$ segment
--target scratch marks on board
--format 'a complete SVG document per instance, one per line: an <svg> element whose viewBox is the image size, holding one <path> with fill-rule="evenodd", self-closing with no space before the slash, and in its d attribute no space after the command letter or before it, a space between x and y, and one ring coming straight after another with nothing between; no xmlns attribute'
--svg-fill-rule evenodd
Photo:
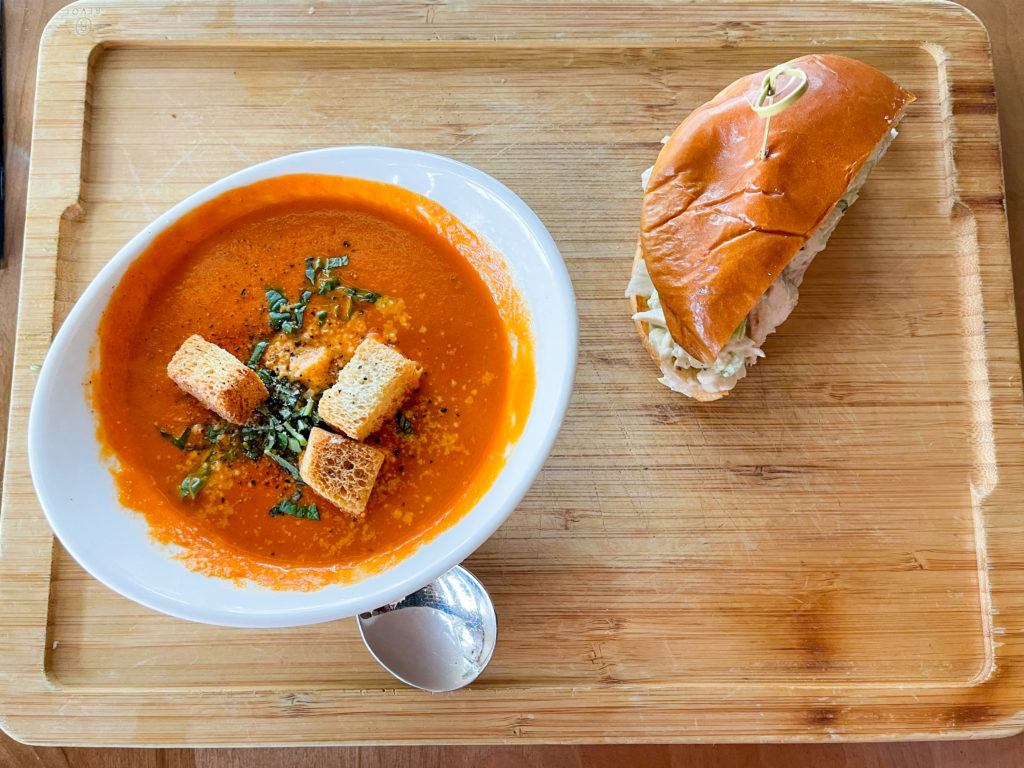
<svg viewBox="0 0 1024 768"><path fill-rule="evenodd" d="M155 219L159 213L153 204L148 200L147 191L150 187L149 183L144 183L139 174L135 164L135 160L126 147L122 146L118 148L123 159L123 166L128 176L128 180L131 186L131 191L134 198L144 209L144 217L148 220Z"/></svg>

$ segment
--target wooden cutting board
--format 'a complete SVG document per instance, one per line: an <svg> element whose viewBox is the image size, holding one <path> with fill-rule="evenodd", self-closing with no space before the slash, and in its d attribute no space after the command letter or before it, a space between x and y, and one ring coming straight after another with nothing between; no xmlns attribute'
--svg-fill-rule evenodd
<svg viewBox="0 0 1024 768"><path fill-rule="evenodd" d="M0 712L7 732L35 743L90 744L424 743L894 739L1010 734L1024 726L1024 529L1017 502L1024 487L1024 419L992 74L986 32L972 15L950 2L761 2L588 4L236 2L115 1L78 3L58 13L45 32L41 54L0 544ZM497 654L486 675L469 690L435 697L395 685L364 652L352 621L288 630L225 630L165 618L118 597L86 575L53 540L28 477L25 433L35 374L54 331L92 276L127 239L175 201L240 167L304 148L356 143L388 144L438 152L475 165L504 181L542 216L566 258L580 302L581 352L575 397L556 448L530 494L509 521L469 562L494 595L502 624ZM631 327L623 293L636 237L640 172L654 160L664 134L732 79L809 51L844 52L880 67L918 95L898 140L808 276L798 309L733 396L707 407L663 390Z"/></svg>

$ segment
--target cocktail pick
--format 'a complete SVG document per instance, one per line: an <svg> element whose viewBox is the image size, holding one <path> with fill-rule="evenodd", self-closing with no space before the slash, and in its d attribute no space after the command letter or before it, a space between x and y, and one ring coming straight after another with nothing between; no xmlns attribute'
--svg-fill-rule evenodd
<svg viewBox="0 0 1024 768"><path fill-rule="evenodd" d="M771 118L791 106L807 91L808 79L804 71L787 63L776 66L764 78L757 97L751 106L754 112L765 119L764 137L758 156L762 161L768 157L768 143ZM781 88L779 81L784 76L790 79ZM775 96L785 89L787 91L776 101Z"/></svg>

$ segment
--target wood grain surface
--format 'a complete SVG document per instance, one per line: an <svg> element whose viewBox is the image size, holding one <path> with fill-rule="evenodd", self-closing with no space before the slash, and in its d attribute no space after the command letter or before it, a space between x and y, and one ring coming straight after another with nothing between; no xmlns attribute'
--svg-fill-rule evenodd
<svg viewBox="0 0 1024 768"><path fill-rule="evenodd" d="M969 747L961 745L923 745L916 747L889 745L882 747L856 747L852 746L836 747L799 747L791 749L756 747L737 747L720 749L716 752L708 748L670 748L666 747L640 748L617 747L613 748L574 748L570 747L527 749L517 747L491 750L479 749L469 749L459 752L448 748L428 749L406 749L371 751L367 750L344 752L324 752L304 750L284 753L272 752L259 753L271 764L288 764L293 760L299 765L301 760L320 761L324 764L398 765L409 764L452 764L461 759L467 764L522 764L547 765L583 763L599 765L616 761L642 760L647 764L663 763L668 764L673 760L678 764L693 764L724 765L745 762L751 764L799 764L801 760L808 764L826 764L825 760L832 760L834 765L852 765L893 764L898 758L915 759L922 765L938 764L949 765L993 765L998 763L1000 753L992 750L1006 749L1006 760L1011 754L1012 745L1020 741L1019 737L1012 741L987 744ZM94 103L93 119L102 122L106 118L111 140L98 142L90 156L90 171L95 175L89 179L97 186L89 191L94 195L91 201L100 213L86 217L82 226L76 228L74 258L66 260L68 284L74 286L88 279L88 271L95 268L96 263L113 249L152 215L150 208L168 204L209 180L222 174L223 169L231 169L261 158L266 154L258 154L252 157L223 159L218 157L215 150L203 155L202 148L195 154L194 174L187 173L176 182L179 186L172 184L153 199L149 199L143 194L134 206L122 215L116 216L112 213L121 200L131 197L132 193L143 188L138 180L133 180L124 174L135 173L155 174L161 171L160 163L168 163L174 160L161 159L131 139L139 137L131 134L131 126L120 125L116 101L104 102L103 87L93 93ZM971 616L978 617L978 606L961 614L950 604L944 609L940 600L937 604L937 613L949 618L950 637L946 641L957 646L956 653L951 656L944 652L937 652L932 655L926 653L912 665L907 663L906 654L893 653L903 659L884 660L877 656L859 657L854 653L844 657L841 651L838 657L830 650L828 654L830 659L837 658L840 662L848 664L852 673L863 675L865 680L871 680L870 675L876 675L875 680L880 681L893 677L911 680L916 673L921 678L932 676L939 678L954 679L969 672L984 653L983 641L971 626ZM107 668L103 654L109 653L109 649L95 647L88 638L88 615L76 611L76 607L82 605L95 605L96 600L105 601L109 597L95 589L90 580L83 579L74 573L74 567L66 559L62 562L58 559L57 573L60 577L62 567L65 575L64 579L58 578L62 587L55 592L55 606L50 614L64 622L63 630L70 631L69 642L64 646L71 649L72 655L61 660L56 653L50 660L50 670L56 670L62 682L86 682L86 677L75 678L75 674L95 677L97 672ZM1014 121L1007 129L1006 109L1019 118L1021 114L1021 97L1019 91L1012 86L1020 72L1021 62L1012 58L1009 53L1009 40L1021 32L1021 18L1012 13L1009 4L989 3L974 3L978 10L984 13L993 13L996 23L992 28L996 60L999 70L997 81L1000 86L1000 107L1003 111L1004 145L1007 153L1018 152L1021 142L1019 123ZM943 589L964 584L971 571L969 564L969 536L964 537L962 550L958 553L954 550L948 550L948 542L962 536L963 527L943 528L939 526L933 530L939 544L936 550L940 552L939 562L921 570L939 573L933 596L939 597ZM139 758L144 765L148 762L190 765L250 764L253 752L204 752L172 751L158 755L150 753L134 752L119 753L118 759L129 760ZM96 83L111 83L123 90L134 87L142 92L141 83L131 79L138 73L141 63L156 67L158 63L151 57L147 61L145 50L113 51L98 64L105 79L95 79ZM33 4L21 7L9 1L7 9L8 46L5 51L7 58L8 85L13 73L18 71L31 72L30 54L11 60L16 54L19 45L31 45L34 39L25 31L25 40L17 36L17 30L32 29L31 15L39 12L39 7ZM8 754L12 761L39 759L44 765L65 763L52 761L65 759L68 754L71 760L113 760L108 753L85 751L68 751L64 753L55 753L42 750L34 751L11 743L8 747ZM781 675L791 669L796 660L824 652L820 649L816 651L809 646L803 650L794 653L785 648L759 649L759 656L766 659L766 667L757 671L771 679L772 674ZM566 518L565 513L561 513L559 519L545 517L548 511L535 509L527 512L528 517L519 523L525 527L535 526L541 530L557 531L559 526L568 526L586 535L588 525L598 522L583 515L575 515L582 519L575 520ZM918 152L911 152L911 147L920 147L922 155L926 155L930 138L925 131L915 137L912 133L901 138L908 146L908 155L903 158L906 165L893 167L885 183L892 185L900 184L900 175L912 175L916 161L919 157ZM171 133L171 139L175 139L174 131L179 130L183 136L196 129L196 121L201 122L207 116L200 114L190 116L193 122L178 129L168 121L180 119L160 114L158 101L147 102L143 96L139 107L145 114L163 121L156 127L162 134ZM213 62L215 70L219 72L224 84L233 83L228 74L238 71L240 64L243 71L247 68L264 76L274 74L259 69L253 58L246 59L246 54L237 55L233 53ZM651 667L636 660L631 660L628 654L615 646L612 651L616 667L606 672L611 675L620 675L625 679L648 673ZM275 69L280 82L268 84L270 88L278 87L287 90L291 78L302 77L302 56L291 53L292 59L285 56ZM11 105L15 103L15 95L9 85L6 94L9 113L12 117L8 123L9 138L8 151L9 156L17 150L17 121L22 124L22 131L27 133L27 119ZM348 647L346 638L342 638L333 649L336 653L327 661L350 674L359 664L355 656L356 646ZM1019 216L1017 198L1020 192L1020 174L1019 165L1008 161L1006 174L1009 190L1008 195L1012 214ZM540 210L547 205L549 209L546 213L556 213L544 198L539 186L531 187L527 179L516 179L516 187ZM836 272L831 273L825 272L823 280L832 280L834 284L823 283L822 288L823 293L819 301L841 300L840 281L843 276ZM461 156L507 179L516 174L513 166L502 166L499 162L488 165L488 157L475 157L470 153ZM606 652L601 649L609 644L614 646L617 639L614 627L595 626L588 629L596 637L599 656ZM866 199L858 206L865 206L871 209L862 216L885 219L887 206L892 202L880 196L877 200ZM196 678L182 680L183 684L207 684L214 680L222 681L222 669L212 670L194 670L188 674L195 674ZM670 87L674 93L682 93L686 99L697 99L697 90L687 91L692 86L684 82L674 82L670 80L664 84L659 83L657 87ZM551 216L543 214L569 257L571 249L565 243L567 233L556 231L559 225L569 227L567 222L558 220L557 216ZM850 622L872 620L870 612L856 611L856 603L846 601L843 608ZM555 55L545 56L535 65L549 74L566 63ZM900 630L891 634L898 645L900 636L910 639L914 632L927 631L928 617L921 617L917 626L912 625L901 635ZM147 627L143 627L135 639L158 636L163 630L162 619L157 619ZM925 69L911 55L899 63L905 70L907 76L913 76L915 71L923 73ZM421 70L426 64L416 56L423 55L413 52L402 64L406 72ZM628 101L630 94L612 78L612 82L602 84L608 94L613 94ZM5 286L11 282L12 270L17 268L17 259L8 251L9 257L2 276ZM625 152L635 151L637 162L641 162L644 154L651 150L647 146L649 137L644 137L642 142L638 140L639 146L625 149ZM367 676L364 680L367 685L384 684L376 677L378 673L370 667L358 667ZM627 59L626 76L644 71L645 62ZM316 666L323 660L315 660L307 672L301 673L307 675L304 681L314 684L321 671ZM811 675L823 675L825 680L834 681L835 670L822 669L819 665L805 673ZM630 182L623 177L622 184L624 189L621 199L612 199L609 204L624 205L632 193L624 187ZM612 533L629 533L630 519L612 519L611 523L622 527ZM737 74L750 68L750 61L738 56L734 65ZM578 273L574 272L581 298L587 295L587 290L596 291L595 287L580 282ZM235 638L234 649L258 642L259 638ZM549 676L548 684L556 684L562 671L556 668L543 672ZM109 611L101 614L107 619L117 614L119 604L111 599ZM950 438L948 458L955 463L956 455L953 445L957 438L956 433ZM661 674L674 674L680 672L680 667L674 663L663 667ZM120 147L125 147L125 155L130 162L118 162L115 157ZM323 143L323 136L313 135L304 140L310 144ZM257 153L278 154L274 147L269 146L256 149ZM621 239L621 233L598 232L599 236ZM11 14L25 14L29 23L19 23L17 16L12 20ZM369 132L375 127L368 124L357 127L355 131ZM954 659L952 665L938 666L942 657ZM927 95L929 84L923 80L917 88ZM1016 234L1021 231L1016 218L1011 224L1011 231ZM955 490L943 491L939 488L934 499L947 493L955 497ZM111 232L97 225L102 222L116 225ZM573 247L594 247L593 241L584 241L580 244L574 244ZM243 676L236 683L242 686L252 683L251 679ZM216 130L211 142L215 148L223 149L225 145L217 143ZM188 79L182 78L180 88L184 94L188 87ZM965 428L969 428L970 415L961 415ZM515 53L508 53L507 63L516 63ZM64 297L58 296L58 301L64 300L64 309L71 299L71 295ZM130 678L122 678L117 684L138 682ZM483 571L487 569L487 553L483 553ZM608 382L595 381L590 386L606 386ZM16 207L14 211L8 211L8 221L18 213ZM738 659L745 651L741 648L734 648ZM131 651L131 645L127 644L118 651ZM954 516L950 515L946 524L955 524ZM930 119L925 111L921 119L927 123ZM878 556L881 562L887 558L881 550ZM1003 84L1009 73L1011 87ZM472 150L473 141L466 141L470 146L464 150L468 152ZM916 232L916 237L928 237L925 232ZM762 388L756 396L764 397L766 391ZM14 114L22 115L20 122L13 119ZM427 148L444 150L444 146L431 146ZM870 280L871 275L869 271L861 276ZM828 594L830 590L819 590L817 594ZM9 180L14 181L14 164ZM559 536L551 536L549 540L557 542ZM508 589L515 589L514 577ZM727 658L731 651L727 646L724 651ZM899 600L899 594L886 596ZM786 589L785 582L780 582L780 589ZM891 160L898 162L898 155L894 154ZM844 245L841 241L836 244L841 250ZM294 675L295 669L288 670L288 675ZM870 58L870 51L863 51L866 57ZM721 628L709 627L711 633ZM26 83L24 79L17 81L19 85ZM568 509L570 518L576 513ZM241 669L244 665L244 660L236 668ZM477 65L487 74L486 67ZM856 311L857 307L851 306L849 311ZM537 642L543 642L545 638L539 637ZM701 667L698 671L706 671L707 667ZM653 674L659 674L659 670L654 668ZM876 51L875 56L882 57L881 53ZM8 224L9 231L14 230L13 226ZM932 169L937 173L941 173L941 169ZM971 750L977 748L976 752L971 756ZM11 199L12 204L18 203L16 199ZM611 76L605 71L601 76ZM15 197L9 186L9 194ZM755 376L760 375L762 371L756 371ZM744 385L755 383L753 379ZM495 669L501 673L500 665ZM536 199L530 199L531 192ZM602 664L595 664L600 670ZM39 29L37 21L34 29ZM977 758L978 762L968 762ZM97 135L95 126L93 136ZM324 60L323 64L332 64ZM572 151L571 145L566 151ZM937 310L940 318L943 314ZM921 531L915 531L915 537ZM676 62L681 67L683 62ZM931 553L931 548L924 548ZM104 215L104 204L107 208ZM880 282L879 289L884 287ZM878 171L883 173L884 167ZM123 227L119 231L116 226ZM955 396L951 401L955 403ZM485 141L479 143L486 145Z"/></svg>

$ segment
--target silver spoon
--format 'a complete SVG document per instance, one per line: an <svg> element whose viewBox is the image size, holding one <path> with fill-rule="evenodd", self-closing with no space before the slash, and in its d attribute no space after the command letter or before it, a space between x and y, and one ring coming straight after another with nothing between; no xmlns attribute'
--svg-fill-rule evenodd
<svg viewBox="0 0 1024 768"><path fill-rule="evenodd" d="M364 642L375 659L397 679L411 686L433 692L452 691L470 684L482 673L492 657L497 637L497 620L492 601L482 584L466 569L456 566L429 584L398 602L358 615L357 622Z"/></svg>

